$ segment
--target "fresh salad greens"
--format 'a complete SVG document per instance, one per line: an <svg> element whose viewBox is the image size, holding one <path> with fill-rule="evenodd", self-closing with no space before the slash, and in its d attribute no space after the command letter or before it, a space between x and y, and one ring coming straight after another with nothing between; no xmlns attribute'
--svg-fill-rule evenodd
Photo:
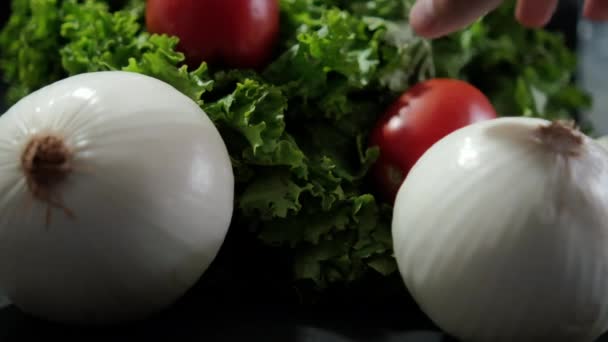
<svg viewBox="0 0 608 342"><path fill-rule="evenodd" d="M178 38L145 32L144 1L12 0L12 16L0 34L0 71L9 87L6 99L8 105L45 85L70 75L101 70L126 70L150 75L169 83L201 105L219 128L230 152L237 179L236 203L238 222L248 222L249 227L234 227L254 230L262 242L271 246L291 246L295 257L293 268L296 278L310 280L322 287L332 283L349 283L375 271L388 276L396 270L390 234L391 206L379 200L367 181L368 170L378 156L378 150L367 146L368 134L374 123L393 99L416 82L433 77L450 77L468 80L484 91L502 115L526 115L550 118L567 117L590 106L590 98L572 82L576 61L560 35L546 31L523 29L512 18L512 2L460 32L433 42L418 38L409 27L406 19L411 0L281 0L281 37L273 62L261 71L214 68L204 63L194 69L183 66L184 55L176 50Z"/></svg>

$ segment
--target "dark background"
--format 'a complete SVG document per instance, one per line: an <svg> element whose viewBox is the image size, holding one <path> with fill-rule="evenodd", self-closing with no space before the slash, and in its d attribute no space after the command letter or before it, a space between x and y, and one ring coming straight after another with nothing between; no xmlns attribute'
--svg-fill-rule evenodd
<svg viewBox="0 0 608 342"><path fill-rule="evenodd" d="M371 279L352 288L331 290L329 295L318 298L304 287L296 288L290 285L290 274L284 272L291 261L280 251L270 251L260 248L245 231L239 232L232 230L215 262L196 287L171 309L147 321L126 326L100 329L88 329L63 326L37 320L21 313L14 307L0 308L0 341L21 341L30 339L51 338L79 341L127 341L142 340L199 341L214 342L219 341L342 342L361 341L441 342L455 341L440 333L436 328L418 309L397 278L390 280ZM576 49L576 28L578 13L577 1L562 1L561 7L548 28L564 32L569 46ZM9 15L10 0L0 0L0 27ZM304 296L307 304L297 304ZM268 264L277 265L276 269L269 269ZM4 90L0 81L0 98Z"/></svg>

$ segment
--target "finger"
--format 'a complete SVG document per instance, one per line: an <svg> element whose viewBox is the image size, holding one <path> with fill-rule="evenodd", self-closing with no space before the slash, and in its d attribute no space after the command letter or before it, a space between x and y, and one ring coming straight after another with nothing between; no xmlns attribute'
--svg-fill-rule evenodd
<svg viewBox="0 0 608 342"><path fill-rule="evenodd" d="M470 24L480 17L499 6L503 0L417 0L410 12L410 23L417 34L430 38L435 38L461 29Z"/></svg>
<svg viewBox="0 0 608 342"><path fill-rule="evenodd" d="M587 18L591 20L605 21L608 20L608 0L589 0L585 2L583 11L583 15Z"/></svg>
<svg viewBox="0 0 608 342"><path fill-rule="evenodd" d="M523 25L529 27L543 27L548 23L556 10L558 4L558 0L519 0L516 9L516 19Z"/></svg>

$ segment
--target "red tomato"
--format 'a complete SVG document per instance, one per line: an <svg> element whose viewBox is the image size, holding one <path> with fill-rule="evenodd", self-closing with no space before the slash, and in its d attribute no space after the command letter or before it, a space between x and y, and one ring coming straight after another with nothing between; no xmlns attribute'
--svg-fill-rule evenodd
<svg viewBox="0 0 608 342"><path fill-rule="evenodd" d="M372 131L370 138L370 145L379 147L380 156L372 170L373 177L381 193L385 194L387 199L393 201L401 185L407 174L421 156L435 143L453 131L478 121L490 119L498 117L495 110L487 97L478 89L466 82L453 79L432 79L415 85L395 101L380 119Z"/></svg>
<svg viewBox="0 0 608 342"><path fill-rule="evenodd" d="M146 20L147 30L152 33L165 34L180 37L179 50L185 54L188 63L197 64L203 61L213 64L217 63L227 67L242 68L259 68L264 66L271 58L274 45L278 38L280 17L278 0L148 0L146 7Z"/></svg>

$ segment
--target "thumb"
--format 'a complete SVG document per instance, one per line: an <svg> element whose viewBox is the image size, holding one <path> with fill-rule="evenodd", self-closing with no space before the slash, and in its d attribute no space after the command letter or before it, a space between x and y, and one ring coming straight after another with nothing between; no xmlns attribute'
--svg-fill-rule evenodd
<svg viewBox="0 0 608 342"><path fill-rule="evenodd" d="M461 29L475 21L475 20L498 7L504 0L417 0L410 12L410 24L417 34L429 38L435 38Z"/></svg>

